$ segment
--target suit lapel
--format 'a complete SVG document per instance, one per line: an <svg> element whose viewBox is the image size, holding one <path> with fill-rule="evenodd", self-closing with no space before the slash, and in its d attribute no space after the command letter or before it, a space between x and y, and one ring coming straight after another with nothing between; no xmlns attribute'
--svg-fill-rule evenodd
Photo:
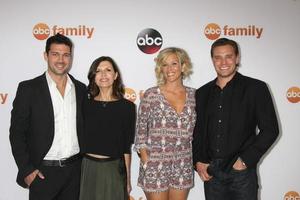
<svg viewBox="0 0 300 200"><path fill-rule="evenodd" d="M51 97L48 84L47 81L46 76L44 73L40 78L39 82L40 82L39 86L38 87L39 92L38 93L43 103L43 109L42 107L43 113L44 111L46 115L49 116L49 122L45 122L48 123L52 123L53 125L53 126L50 127L54 127L54 115L54 111ZM54 128L49 132L54 135Z"/></svg>
<svg viewBox="0 0 300 200"><path fill-rule="evenodd" d="M205 111L204 110L204 115L202 120L204 121L204 134L205 134L204 138L208 139L209 135L208 134L208 130L209 114L209 109L211 109L211 104L212 100L211 99L213 95L213 91L215 84L216 79L212 81L211 81L208 86L207 90L204 95L206 97L208 97L204 99L205 103L203 107ZM207 148L204 149L208 149L208 142L203 145L207 145ZM208 155L208 152L207 153Z"/></svg>

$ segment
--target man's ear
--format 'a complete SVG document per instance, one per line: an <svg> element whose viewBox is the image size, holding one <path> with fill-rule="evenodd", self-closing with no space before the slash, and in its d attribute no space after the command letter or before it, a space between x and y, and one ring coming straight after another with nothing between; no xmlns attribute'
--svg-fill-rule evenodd
<svg viewBox="0 0 300 200"><path fill-rule="evenodd" d="M44 52L43 56L44 54L44 60L47 61L48 61L48 56L47 52Z"/></svg>

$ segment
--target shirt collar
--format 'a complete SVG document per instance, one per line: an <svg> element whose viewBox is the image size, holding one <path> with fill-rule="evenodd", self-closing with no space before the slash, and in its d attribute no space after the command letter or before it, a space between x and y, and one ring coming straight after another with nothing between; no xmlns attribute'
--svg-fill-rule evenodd
<svg viewBox="0 0 300 200"><path fill-rule="evenodd" d="M48 71L45 72L47 82L50 88L51 87L55 87L56 89L56 84L55 82L51 77ZM66 86L71 88L75 85L74 84L68 74L67 75L67 81Z"/></svg>
<svg viewBox="0 0 300 200"><path fill-rule="evenodd" d="M238 72L236 72L232 79L228 82L224 88L228 87L236 83L241 76L242 75ZM217 85L217 78L215 78L214 82L214 86L216 87L220 87Z"/></svg>

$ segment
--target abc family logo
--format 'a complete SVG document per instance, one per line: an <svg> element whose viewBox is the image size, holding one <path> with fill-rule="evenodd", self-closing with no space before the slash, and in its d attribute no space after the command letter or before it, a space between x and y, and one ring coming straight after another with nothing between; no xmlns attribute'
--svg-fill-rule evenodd
<svg viewBox="0 0 300 200"><path fill-rule="evenodd" d="M249 25L245 27L231 27L228 25L226 25L221 28L221 26L215 23L210 23L205 27L204 32L205 36L209 39L211 40L215 40L219 38L221 35L228 36L249 36L256 37L257 39L261 38L263 30L263 28L258 27L254 25Z"/></svg>
<svg viewBox="0 0 300 200"><path fill-rule="evenodd" d="M156 30L151 28L147 28L147 29L142 30L138 35L136 42L139 49L143 52L147 54L152 54L158 52L161 47L163 43L163 40L161 34Z"/></svg>
<svg viewBox="0 0 300 200"><path fill-rule="evenodd" d="M124 98L132 102L135 102L138 97L139 97L140 101L143 98L144 94L144 90L140 90L138 93L138 95L133 89L129 88L125 88L125 91Z"/></svg>
<svg viewBox="0 0 300 200"><path fill-rule="evenodd" d="M132 102L136 102L135 101L137 97L136 93L133 89L129 88L125 88L125 91L124 98Z"/></svg>
<svg viewBox="0 0 300 200"><path fill-rule="evenodd" d="M284 200L300 200L300 195L295 191L291 191L287 192L284 196Z"/></svg>
<svg viewBox="0 0 300 200"><path fill-rule="evenodd" d="M0 93L0 104L5 104L7 100L8 94L9 93Z"/></svg>
<svg viewBox="0 0 300 200"><path fill-rule="evenodd" d="M50 34L51 35L54 35L58 33L68 36L80 36L85 37L88 39L92 38L94 31L94 27L88 27L85 25L80 25L76 27L66 27L55 25L54 25L50 28L47 24L43 23L37 23L33 28L32 32L34 37L39 40L44 40L48 38Z"/></svg>
<svg viewBox="0 0 300 200"><path fill-rule="evenodd" d="M286 94L286 96L289 102L294 103L298 103L300 100L300 88L298 87L294 87L296 86L289 88Z"/></svg>

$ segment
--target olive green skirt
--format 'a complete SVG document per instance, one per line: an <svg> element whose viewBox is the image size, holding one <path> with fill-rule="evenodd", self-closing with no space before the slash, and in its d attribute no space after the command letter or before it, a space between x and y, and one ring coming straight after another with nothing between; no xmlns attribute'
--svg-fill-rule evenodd
<svg viewBox="0 0 300 200"><path fill-rule="evenodd" d="M82 163L81 175L80 196L79 200L128 200L127 188L126 183L126 170L125 163L123 158L116 158L100 159L88 156L84 156Z"/></svg>

